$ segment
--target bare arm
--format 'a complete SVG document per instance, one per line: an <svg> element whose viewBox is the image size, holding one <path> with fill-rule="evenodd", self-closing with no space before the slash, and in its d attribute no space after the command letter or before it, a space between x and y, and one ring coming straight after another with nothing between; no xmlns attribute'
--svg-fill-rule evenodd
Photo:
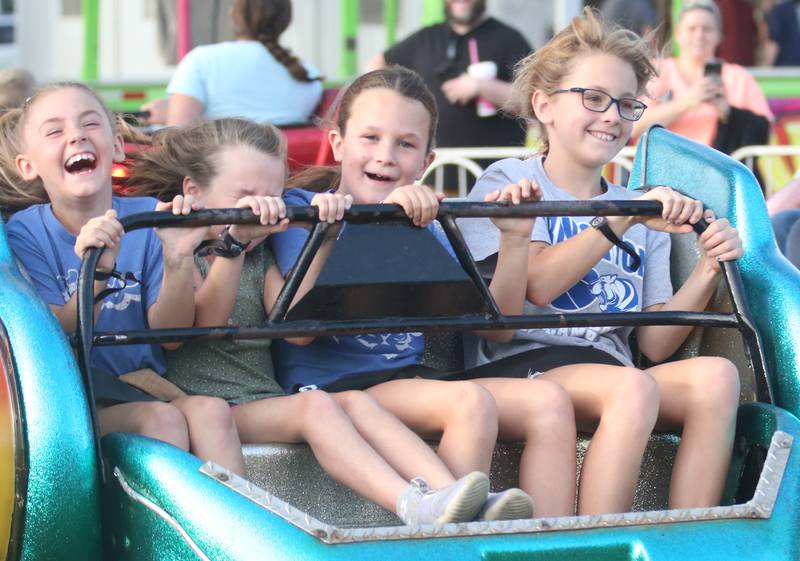
<svg viewBox="0 0 800 561"><path fill-rule="evenodd" d="M612 245L598 229L588 228L582 232L557 244L551 245L541 242L532 243L530 249L527 280L527 298L538 306L547 305L577 283L610 249ZM628 228L637 223L642 223L650 228L673 233L687 233L693 230L691 225L702 217L702 204L665 187L659 187L641 196L642 200L655 200L661 202L663 207L662 215L658 217L609 217L608 222L613 232L620 238Z"/></svg>
<svg viewBox="0 0 800 561"><path fill-rule="evenodd" d="M238 293L246 252L242 253L235 257L214 256L205 279L200 278L195 296L195 326L214 326L225 325L232 316ZM285 204L279 196L246 196L236 202L235 208L249 208L259 219L260 223L255 225L233 225L229 227L229 233L232 238L243 244L260 243L270 234L285 231L288 226Z"/></svg>
<svg viewBox="0 0 800 561"><path fill-rule="evenodd" d="M685 283L667 303L648 307L645 311L700 311L705 309L713 295L720 278L718 274L704 267L696 267ZM672 355L687 338L695 326L641 326L636 329L637 342L641 351L647 358L656 363L664 361Z"/></svg>
<svg viewBox="0 0 800 561"><path fill-rule="evenodd" d="M207 233L207 227L198 228L157 228L156 233L162 242L163 260L163 274L158 299L147 311L148 324L152 329L189 327L194 324L195 305L193 284L195 269L193 255L194 250ZM186 215L193 211L202 208L201 204L195 201L191 195L178 195L170 203L157 203L155 211L171 210L175 215ZM178 348L179 344L165 344L165 348Z"/></svg>
<svg viewBox="0 0 800 561"><path fill-rule="evenodd" d="M56 317L66 333L70 333L74 332L77 326L77 293L76 291L64 305L60 306L51 304L50 309ZM94 281L93 295L96 296L107 286L107 281ZM100 311L102 302L97 302L94 307L94 321L97 321Z"/></svg>
<svg viewBox="0 0 800 561"><path fill-rule="evenodd" d="M522 313L526 295L526 279L528 252L534 219L530 218L519 218L517 219L493 219L494 224L501 232L496 266L489 288L501 312L506 315L517 315ZM532 183L527 179L522 179L516 184L509 184L501 190L488 193L483 200L487 202L499 202L508 201L514 204L541 199L541 194L538 184ZM514 330L500 331L477 331L480 336L489 340L505 342L510 341L514 334Z"/></svg>
<svg viewBox="0 0 800 561"><path fill-rule="evenodd" d="M706 210L706 219L711 223L697 241L702 256L687 280L668 302L662 305L649 307L646 311L700 311L706 309L722 275L719 261L737 260L742 254L741 241L736 230L724 219L715 220L712 211ZM636 329L639 348L652 362L660 362L672 355L685 340L693 328L692 326L643 326Z"/></svg>
<svg viewBox="0 0 800 561"><path fill-rule="evenodd" d="M511 83L496 79L491 80L477 80L478 86L478 96L482 97L486 99L496 106L501 108L505 106L511 97L512 87Z"/></svg>
<svg viewBox="0 0 800 561"><path fill-rule="evenodd" d="M202 103L197 99L191 96L176 93L170 95L168 103L167 116L166 124L169 126L179 126L193 123L197 121L201 118L204 108Z"/></svg>
<svg viewBox="0 0 800 561"><path fill-rule="evenodd" d="M121 242L124 230L117 217L116 211L109 209L103 215L92 218L83 225L76 239L74 251L81 259L89 248L105 248L98 261L97 268L99 272L109 272L113 270L121 247ZM75 330L77 323L77 293L74 293L64 305L60 306L51 304L50 308L66 332L70 333ZM92 293L96 296L107 286L107 281L101 281L95 280ZM96 303L94 309L94 319L96 323L100 310L100 303Z"/></svg>

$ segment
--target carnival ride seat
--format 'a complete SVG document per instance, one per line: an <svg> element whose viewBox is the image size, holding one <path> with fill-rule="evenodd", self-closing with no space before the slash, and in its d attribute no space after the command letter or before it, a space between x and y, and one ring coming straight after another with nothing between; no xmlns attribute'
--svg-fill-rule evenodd
<svg viewBox="0 0 800 561"><path fill-rule="evenodd" d="M656 512L558 519L450 525L434 528L395 527L395 518L341 488L323 473L305 446L245 447L248 482L162 442L135 435L111 434L103 438L102 450L90 437L92 428L87 369L80 375L60 326L17 271L4 239L0 235L0 319L8 334L1 333L3 357L13 368L12 412L24 433L17 448L30 463L17 463L17 505L36 505L25 513L25 534L18 537L45 559L62 546L61 534L81 536L88 549L94 549L102 535L107 557L123 559L182 559L203 550L208 558L252 559L270 556L316 558L361 556L506 559L535 558L557 551L566 558L608 554L624 560L657 554L710 556L778 538L788 548L800 543L796 517L799 496L800 458L790 453L794 437L800 435L799 406L800 275L777 253L757 186L746 169L711 151L657 129L640 148L630 185L669 184L701 199L720 215L728 216L743 236L746 255L738 262L744 287L733 285L732 316L747 319L741 296L746 296L762 337L745 341L754 367L742 368L740 356L727 355L745 371L758 403L744 403L740 410L735 449L724 501L736 506L664 512L666 483L678 437L658 434L651 441L637 496L637 508ZM90 252L79 279L79 292L88 294L79 312L78 359L85 368L92 345L134 342L135 334L92 334L91 278L99 252ZM518 446L499 446L491 472L495 486L515 484ZM717 346L726 352L739 346L705 334L706 328L695 346L684 350L690 355ZM676 270L691 266L691 255L676 244ZM429 359L457 358L446 338L444 350L430 349ZM235 328L213 328L204 337L235 337ZM214 211L215 220L232 221L243 211ZM437 326L444 329L449 321L463 330L470 322L446 317ZM324 237L324 227L313 228L310 245ZM280 330L270 323L261 335L276 336ZM323 333L307 322L292 328ZM294 294L284 294L283 316ZM715 325L735 325L716 314ZM667 528L677 520L681 538ZM142 337L158 340L158 329ZM193 217L164 217L190 223ZM535 539L519 535L545 531ZM428 537L461 538L431 542ZM410 320L409 330L425 324ZM57 413L53 406L53 395L59 396ZM379 319L370 329L384 328ZM60 532L48 532L58 522ZM75 504L84 505L75 517Z"/></svg>
<svg viewBox="0 0 800 561"><path fill-rule="evenodd" d="M334 106L339 94L339 88L329 88L324 90L322 98L312 117L311 122L291 125L284 125L280 127L287 140L287 159L290 172L297 171L308 165L321 165L334 164L327 136L327 130L324 125L330 118L329 114Z"/></svg>

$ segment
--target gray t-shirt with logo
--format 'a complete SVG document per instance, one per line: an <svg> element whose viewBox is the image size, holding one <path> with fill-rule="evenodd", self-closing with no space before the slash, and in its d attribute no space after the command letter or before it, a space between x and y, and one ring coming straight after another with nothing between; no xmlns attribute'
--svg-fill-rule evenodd
<svg viewBox="0 0 800 561"><path fill-rule="evenodd" d="M545 306L537 306L529 301L525 301L524 314L625 312L638 311L668 301L672 295L670 276L670 239L668 235L637 224L627 230L621 238L631 245L641 258L641 267L633 271L630 255L615 246L574 286ZM562 345L592 347L608 353L625 364L632 365L632 356L628 341L632 327L573 327L554 329L519 329L509 343L499 343L471 337L465 342L465 362L467 367L481 365L523 352L547 346ZM542 156L525 160L505 159L492 164L479 179L467 198L472 201L482 201L488 193L525 178L539 183L544 201L562 200L569 201L577 199L552 183L542 165ZM500 232L488 218L470 218L457 221L474 259L479 262L489 259L499 251ZM589 227L590 217L541 217L536 219L532 233L532 241L554 244L566 240ZM639 194L609 183L607 190L593 200L618 200L637 198Z"/></svg>

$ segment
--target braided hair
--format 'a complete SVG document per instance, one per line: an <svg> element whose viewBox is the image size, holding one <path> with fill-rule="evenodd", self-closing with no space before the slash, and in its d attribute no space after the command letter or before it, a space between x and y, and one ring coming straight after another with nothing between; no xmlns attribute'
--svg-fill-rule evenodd
<svg viewBox="0 0 800 561"><path fill-rule="evenodd" d="M232 13L237 35L252 38L262 43L274 58L287 69L293 78L301 82L312 82L323 79L319 77L310 77L308 72L297 57L292 54L289 50L279 44L278 40L280 36L288 27L291 21L292 13L291 0L235 0Z"/></svg>

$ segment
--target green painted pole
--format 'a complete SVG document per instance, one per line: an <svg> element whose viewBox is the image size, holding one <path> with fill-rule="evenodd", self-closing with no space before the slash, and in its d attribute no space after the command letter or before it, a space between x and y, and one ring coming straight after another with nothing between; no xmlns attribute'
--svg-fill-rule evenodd
<svg viewBox="0 0 800 561"><path fill-rule="evenodd" d="M100 0L82 0L83 18L84 22L83 45L83 62L81 74L81 79L85 82L92 82L97 80L99 76L98 67L99 35L99 20Z"/></svg>
<svg viewBox="0 0 800 561"><path fill-rule="evenodd" d="M671 37L673 45L673 56L677 57L680 53L680 47L674 39L675 35L675 30L677 26L678 21L683 5L683 0L673 0L671 4Z"/></svg>
<svg viewBox="0 0 800 561"><path fill-rule="evenodd" d="M359 18L359 0L342 0L340 6L340 10L342 37L342 53L340 65L340 78L347 79L358 73L357 49L357 37Z"/></svg>
<svg viewBox="0 0 800 561"><path fill-rule="evenodd" d="M384 24L386 32L386 44L387 48L392 46L396 42L396 38L398 19L398 0L384 0L383 8L384 18Z"/></svg>
<svg viewBox="0 0 800 561"><path fill-rule="evenodd" d="M444 0L424 0L423 7L422 25L427 26L442 22L445 18L444 13Z"/></svg>

